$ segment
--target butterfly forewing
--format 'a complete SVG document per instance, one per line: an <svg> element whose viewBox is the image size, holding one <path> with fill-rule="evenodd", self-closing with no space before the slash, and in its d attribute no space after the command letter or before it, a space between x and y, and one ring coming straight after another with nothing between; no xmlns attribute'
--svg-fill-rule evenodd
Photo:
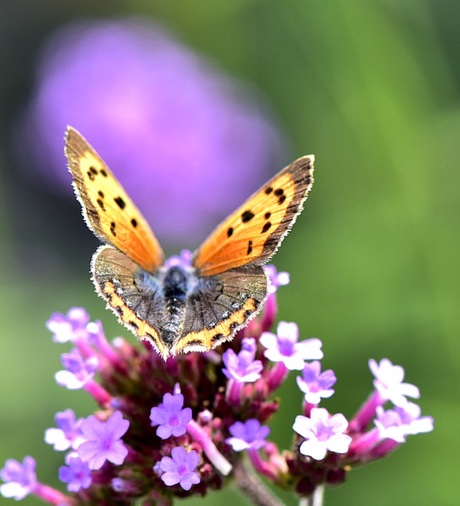
<svg viewBox="0 0 460 506"><path fill-rule="evenodd" d="M273 255L292 226L302 207L313 182L313 167L314 157L311 155L300 158L282 170L252 196L236 211L220 224L197 251L194 260L194 264L201 276L212 276L245 265L264 265Z"/></svg>
<svg viewBox="0 0 460 506"><path fill-rule="evenodd" d="M102 242L108 242L123 252L144 269L151 272L158 268L163 262L163 253L159 244L145 219L110 170L79 132L69 126L66 137L66 153L76 195L82 205L83 213L88 225Z"/></svg>

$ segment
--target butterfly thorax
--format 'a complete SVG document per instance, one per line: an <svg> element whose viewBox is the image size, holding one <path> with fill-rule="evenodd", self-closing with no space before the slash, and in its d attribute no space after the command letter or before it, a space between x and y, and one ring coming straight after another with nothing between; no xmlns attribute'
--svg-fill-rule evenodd
<svg viewBox="0 0 460 506"><path fill-rule="evenodd" d="M135 278L136 284L142 293L153 301L157 301L162 308L153 308L151 314L155 314L157 321L151 323L156 327L161 329L162 338L167 346L169 346L176 341L181 334L189 301L199 289L197 276L194 268L175 265L170 267L164 266L159 269L154 273L149 273L141 269L136 273Z"/></svg>
<svg viewBox="0 0 460 506"><path fill-rule="evenodd" d="M165 297L170 300L173 301L177 299L181 299L186 297L190 283L190 273L186 272L182 267L178 266L167 268L164 276L163 283L163 288Z"/></svg>

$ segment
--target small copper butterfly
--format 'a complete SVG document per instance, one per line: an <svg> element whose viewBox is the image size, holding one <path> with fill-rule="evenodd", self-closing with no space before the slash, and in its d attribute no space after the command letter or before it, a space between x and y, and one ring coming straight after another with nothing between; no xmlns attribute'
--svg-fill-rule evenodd
<svg viewBox="0 0 460 506"><path fill-rule="evenodd" d="M88 226L103 243L94 254L91 263L92 279L99 294L122 323L140 339L148 340L164 359L182 352L207 351L230 339L260 311L267 297L269 281L263 267L275 253L299 214L313 182L313 156L301 157L283 169L218 226L194 254L190 267L165 263L162 249L146 221L107 166L79 132L69 126L66 137L66 153L76 195L82 206L83 214Z"/></svg>

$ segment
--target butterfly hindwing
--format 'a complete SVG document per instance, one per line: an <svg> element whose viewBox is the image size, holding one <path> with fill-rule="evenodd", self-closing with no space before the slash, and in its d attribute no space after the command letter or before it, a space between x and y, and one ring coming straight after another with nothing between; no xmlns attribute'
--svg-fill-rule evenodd
<svg viewBox="0 0 460 506"><path fill-rule="evenodd" d="M256 266L244 266L209 277L199 278L198 286L194 295L188 301L182 333L172 350L173 354L192 351L204 351L209 350L232 338L238 330L246 325L249 320L259 312L267 296L267 277L262 267Z"/></svg>
<svg viewBox="0 0 460 506"><path fill-rule="evenodd" d="M195 277L195 273L187 276L188 281L196 285L193 295L185 299L182 305L179 300L172 314L182 313L181 317L176 320L172 317L167 297L168 283L163 275L169 271L163 268L156 274L152 275L146 272L122 252L108 245L100 247L94 255L92 265L93 281L100 295L107 301L107 305L124 325L140 338L148 340L164 358L184 352L209 350L232 338L239 329L246 325L249 320L259 312L267 295L267 278L262 268L258 266L245 266L206 278Z"/></svg>
<svg viewBox="0 0 460 506"><path fill-rule="evenodd" d="M312 155L299 158L276 175L230 216L220 224L197 251L194 260L194 264L202 276L212 276L245 265L264 265L274 254L289 231L302 209L303 204L313 183L313 166L314 158Z"/></svg>
<svg viewBox="0 0 460 506"><path fill-rule="evenodd" d="M135 278L145 273L138 265L125 254L109 245L100 247L93 256L92 265L93 281L100 296L107 301L107 307L113 311L121 323L141 339L149 340L159 354L166 358L169 352L164 340L161 335L161 326L164 316L165 303L162 291L148 290L138 284Z"/></svg>
<svg viewBox="0 0 460 506"><path fill-rule="evenodd" d="M75 129L68 127L66 138L66 153L76 195L82 206L84 216L88 225L99 239L114 246L127 255L138 264L148 271L153 271L163 264L163 253L159 244L145 219L112 173L95 151Z"/></svg>

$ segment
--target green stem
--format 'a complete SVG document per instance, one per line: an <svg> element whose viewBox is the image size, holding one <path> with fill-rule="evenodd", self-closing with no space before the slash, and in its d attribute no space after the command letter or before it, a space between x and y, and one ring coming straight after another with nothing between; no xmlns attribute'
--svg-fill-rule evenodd
<svg viewBox="0 0 460 506"><path fill-rule="evenodd" d="M283 503L275 496L270 492L264 484L254 472L246 467L241 462L237 464L236 463L234 468L235 484L250 501L256 506L283 506Z"/></svg>

